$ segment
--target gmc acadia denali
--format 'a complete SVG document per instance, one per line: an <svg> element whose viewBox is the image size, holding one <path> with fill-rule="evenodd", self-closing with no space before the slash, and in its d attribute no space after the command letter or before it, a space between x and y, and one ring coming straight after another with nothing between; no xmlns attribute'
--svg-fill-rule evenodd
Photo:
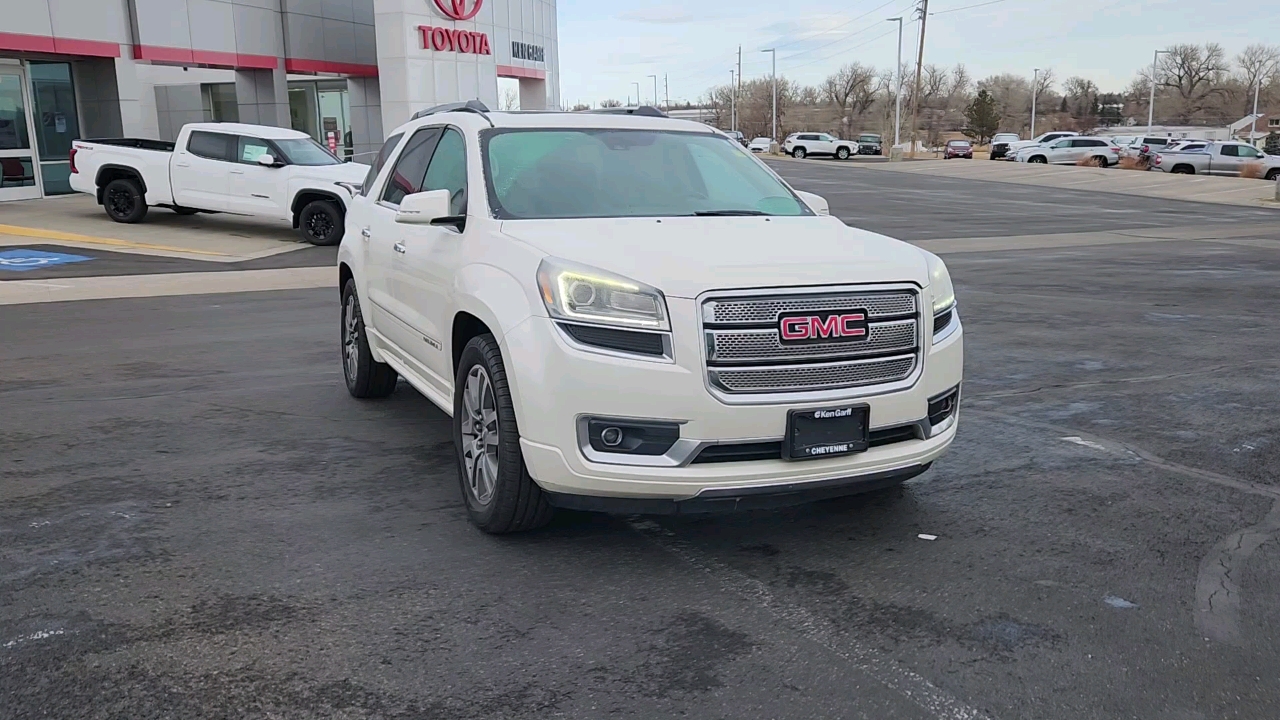
<svg viewBox="0 0 1280 720"><path fill-rule="evenodd" d="M947 268L934 254L831 218L821 197L797 191L725 134L698 123L668 119L649 107L628 114L491 112L475 101L424 111L390 135L346 215L347 230L339 251L342 359L348 391L359 399L388 396L401 377L451 416L461 487L471 521L489 533L524 530L546 523L554 507L638 513L683 513L782 505L885 487L923 473L955 438L962 371L962 329Z"/></svg>

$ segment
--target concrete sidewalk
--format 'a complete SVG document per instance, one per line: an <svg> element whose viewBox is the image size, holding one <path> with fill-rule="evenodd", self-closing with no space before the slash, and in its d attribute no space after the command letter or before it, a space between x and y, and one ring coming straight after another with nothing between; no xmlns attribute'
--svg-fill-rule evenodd
<svg viewBox="0 0 1280 720"><path fill-rule="evenodd" d="M919 160L911 162L890 162L859 164L856 168L876 171L923 174L932 176L1121 194L1175 200L1255 207L1280 207L1276 200L1276 184L1262 180L1221 177L1175 175L1153 171L1132 171L1071 166L1044 165L998 161L940 160ZM818 162L835 167L843 166L837 162L779 158L789 162L805 163Z"/></svg>
<svg viewBox="0 0 1280 720"><path fill-rule="evenodd" d="M30 245L35 239L47 244L86 249L108 249L115 252L230 263L242 262L312 247L303 243L287 222L218 214L179 215L165 208L151 208L145 220L137 224L114 223L90 196L78 194L37 200L0 203L0 248Z"/></svg>

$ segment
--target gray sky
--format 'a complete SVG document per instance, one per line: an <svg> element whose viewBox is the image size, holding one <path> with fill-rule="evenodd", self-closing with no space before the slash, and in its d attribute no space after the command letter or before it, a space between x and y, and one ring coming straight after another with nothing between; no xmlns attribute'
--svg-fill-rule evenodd
<svg viewBox="0 0 1280 720"><path fill-rule="evenodd" d="M638 81L644 100L653 101L652 74L669 77L671 99L694 99L713 83L728 83L739 43L742 47L743 75L747 78L769 75L769 56L759 50L776 45L779 74L813 85L844 63L854 61L891 69L897 48L896 25L884 20L895 15L911 16L912 0L851 0L841 3L819 0L809 3L751 0L648 1L558 0L562 98L568 104L634 97ZM1153 50L1182 42L1219 42L1231 56L1252 42L1280 43L1280 2L1228 2L1224 0L1001 0L985 6L949 12L984 0L931 0L926 42L925 63L965 63L975 80L1001 71L1031 75L1034 67L1052 68L1060 80L1075 74L1094 80L1103 91L1122 91L1140 67L1150 64ZM918 24L904 29L903 61L913 62Z"/></svg>

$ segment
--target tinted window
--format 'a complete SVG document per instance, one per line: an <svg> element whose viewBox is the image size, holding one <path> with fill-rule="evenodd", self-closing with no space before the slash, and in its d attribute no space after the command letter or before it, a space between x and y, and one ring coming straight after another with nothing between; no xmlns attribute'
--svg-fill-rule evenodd
<svg viewBox="0 0 1280 720"><path fill-rule="evenodd" d="M391 175L388 179L381 200L397 206L406 195L420 192L430 158L441 133L440 128L425 128L418 131L410 138L398 159Z"/></svg>
<svg viewBox="0 0 1280 720"><path fill-rule="evenodd" d="M367 197L381 170L400 141L403 137L403 133L399 133L394 135L387 139L375 158L367 175L362 185L361 194Z"/></svg>
<svg viewBox="0 0 1280 720"><path fill-rule="evenodd" d="M482 135L484 167L493 214L503 219L691 216L700 214L805 215L812 214L778 178L739 146L711 133L665 131L569 129L484 131Z"/></svg>
<svg viewBox="0 0 1280 720"><path fill-rule="evenodd" d="M261 139L245 137L240 137L238 142L237 161L241 163L252 164L257 164L258 158L263 155L272 154L272 150L266 141Z"/></svg>
<svg viewBox="0 0 1280 720"><path fill-rule="evenodd" d="M1222 146L1221 154L1222 156L1231 157L1237 157L1238 155L1237 149L1238 150L1237 146L1230 145Z"/></svg>
<svg viewBox="0 0 1280 720"><path fill-rule="evenodd" d="M1103 147L1107 144L1105 141L1097 140L1085 139L1083 140L1076 140L1072 142L1075 147Z"/></svg>
<svg viewBox="0 0 1280 720"><path fill-rule="evenodd" d="M452 129L446 129L433 154L422 185L422 191L444 189L450 191L451 203L451 215L465 215L467 198L466 165L466 153L464 141L460 133Z"/></svg>
<svg viewBox="0 0 1280 720"><path fill-rule="evenodd" d="M188 142L187 149L190 153L200 157L216 160L228 161L232 159L236 136L217 133L196 131L191 133Z"/></svg>

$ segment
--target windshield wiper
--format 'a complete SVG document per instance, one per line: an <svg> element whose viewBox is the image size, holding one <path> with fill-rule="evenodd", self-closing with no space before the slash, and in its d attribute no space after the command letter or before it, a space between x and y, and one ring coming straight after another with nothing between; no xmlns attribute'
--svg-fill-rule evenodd
<svg viewBox="0 0 1280 720"><path fill-rule="evenodd" d="M695 216L761 216L768 214L759 210L743 209L737 210L733 209L727 209L723 210L711 210L697 211L692 214Z"/></svg>

